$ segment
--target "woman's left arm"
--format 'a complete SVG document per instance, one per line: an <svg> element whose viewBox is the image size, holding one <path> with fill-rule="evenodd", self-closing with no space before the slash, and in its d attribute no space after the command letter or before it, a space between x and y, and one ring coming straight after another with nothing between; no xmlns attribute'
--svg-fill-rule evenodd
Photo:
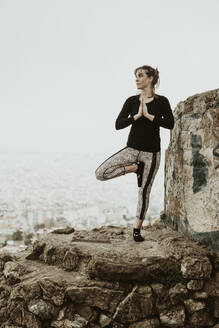
<svg viewBox="0 0 219 328"><path fill-rule="evenodd" d="M155 125L160 126L164 128L171 129L173 129L174 125L174 118L171 107L169 101L165 96L162 100L161 109L161 118L159 114L155 114L155 115L148 114L148 117Z"/></svg>

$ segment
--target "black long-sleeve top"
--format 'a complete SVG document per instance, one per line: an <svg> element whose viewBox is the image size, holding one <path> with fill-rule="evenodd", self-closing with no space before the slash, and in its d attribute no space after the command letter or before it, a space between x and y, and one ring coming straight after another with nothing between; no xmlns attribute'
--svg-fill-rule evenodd
<svg viewBox="0 0 219 328"><path fill-rule="evenodd" d="M148 113L155 116L153 121L143 116L136 120L134 120L133 116L138 113L140 104L140 94L127 98L116 120L115 125L116 130L122 129L132 124L128 137L126 145L139 150L150 152L156 152L160 151L160 127L169 129L173 129L174 125L174 119L171 107L169 101L165 96L156 94L157 96L150 102L146 104L148 111Z"/></svg>

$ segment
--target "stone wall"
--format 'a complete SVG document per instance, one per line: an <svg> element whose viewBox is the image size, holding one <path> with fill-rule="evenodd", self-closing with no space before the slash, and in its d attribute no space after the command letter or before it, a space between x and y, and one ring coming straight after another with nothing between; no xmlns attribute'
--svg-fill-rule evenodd
<svg viewBox="0 0 219 328"><path fill-rule="evenodd" d="M163 219L175 229L184 233L192 238L201 240L219 252L219 223L218 198L219 192L218 181L219 157L219 89L215 89L189 97L184 101L179 102L174 111L175 127L171 130L170 143L165 154L165 196L164 203L165 205Z"/></svg>

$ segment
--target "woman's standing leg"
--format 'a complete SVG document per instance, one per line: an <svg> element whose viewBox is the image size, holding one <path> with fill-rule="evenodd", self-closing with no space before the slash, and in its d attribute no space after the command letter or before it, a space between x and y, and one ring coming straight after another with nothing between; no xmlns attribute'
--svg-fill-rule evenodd
<svg viewBox="0 0 219 328"><path fill-rule="evenodd" d="M126 146L126 147L120 150L112 155L101 164L98 167L95 171L96 178L99 180L103 181L111 179L125 174L131 172L135 172L137 168L136 161L137 156L139 153L139 151L133 148Z"/></svg>
<svg viewBox="0 0 219 328"><path fill-rule="evenodd" d="M139 156L139 160L144 162L145 164L142 181L142 185L139 189L138 194L138 202L136 214L136 228L140 229L142 225L144 219L149 205L149 203L151 188L160 165L161 155L161 151L152 153L148 152L144 152L142 151Z"/></svg>
<svg viewBox="0 0 219 328"><path fill-rule="evenodd" d="M138 202L136 216L136 228L133 228L133 236L135 241L143 241L144 239L140 234L140 229L142 225L143 220L145 217L148 206L151 187L160 164L160 152L154 153L145 152L134 149L130 147L125 147L105 160L95 171L96 178L103 181L117 177L129 172L135 172L137 168L137 163L142 160L145 164L144 170L142 176L142 185L139 189L138 196ZM129 171L126 169L129 168Z"/></svg>

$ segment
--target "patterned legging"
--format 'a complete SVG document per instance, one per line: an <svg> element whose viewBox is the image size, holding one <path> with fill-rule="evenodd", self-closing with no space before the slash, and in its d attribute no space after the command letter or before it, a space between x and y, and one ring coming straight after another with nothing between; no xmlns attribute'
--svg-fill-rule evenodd
<svg viewBox="0 0 219 328"><path fill-rule="evenodd" d="M144 220L148 208L149 202L149 198L152 185L157 172L160 165L161 152L150 152L140 151L131 147L126 146L106 159L103 163L99 165L95 171L96 179L103 181L108 180L125 174L125 166L131 165L136 163L139 161L143 161L145 164L142 180L142 185L139 189L138 194L138 201L136 215L139 219Z"/></svg>

